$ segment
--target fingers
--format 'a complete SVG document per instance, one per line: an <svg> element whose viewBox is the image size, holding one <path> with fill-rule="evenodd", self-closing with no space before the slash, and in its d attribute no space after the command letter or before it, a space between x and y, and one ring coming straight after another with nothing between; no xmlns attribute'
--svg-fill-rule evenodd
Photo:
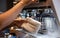
<svg viewBox="0 0 60 38"><path fill-rule="evenodd" d="M24 18L19 17L16 19L14 19L14 21L18 21L25 20Z"/></svg>
<svg viewBox="0 0 60 38"><path fill-rule="evenodd" d="M21 0L21 2L26 3L33 1L31 0Z"/></svg>
<svg viewBox="0 0 60 38"><path fill-rule="evenodd" d="M32 28L34 29L38 28L37 27L31 24L28 25Z"/></svg>
<svg viewBox="0 0 60 38"><path fill-rule="evenodd" d="M23 0L19 1L24 3L24 4L28 5L36 1L37 0Z"/></svg>
<svg viewBox="0 0 60 38"><path fill-rule="evenodd" d="M31 0L34 1L36 0Z"/></svg>
<svg viewBox="0 0 60 38"><path fill-rule="evenodd" d="M21 17L16 18L18 19L13 19L16 21L18 21L22 19Z"/></svg>
<svg viewBox="0 0 60 38"><path fill-rule="evenodd" d="M32 33L36 30L36 27L28 23L24 23L23 25L22 23L22 27L28 31Z"/></svg>
<svg viewBox="0 0 60 38"><path fill-rule="evenodd" d="M38 0L32 0L32 2L36 2Z"/></svg>
<svg viewBox="0 0 60 38"><path fill-rule="evenodd" d="M25 21L20 21L19 24L21 24L21 27L32 33L35 33L37 29L41 27L41 23L33 19L28 17L29 18L24 19ZM26 20L28 22L25 22ZM20 20L20 19L19 18L19 20ZM22 20L22 19L21 18L21 20ZM23 23L20 23L21 22Z"/></svg>
<svg viewBox="0 0 60 38"><path fill-rule="evenodd" d="M27 17L26 20L30 23L36 26L41 25L41 23L31 18Z"/></svg>

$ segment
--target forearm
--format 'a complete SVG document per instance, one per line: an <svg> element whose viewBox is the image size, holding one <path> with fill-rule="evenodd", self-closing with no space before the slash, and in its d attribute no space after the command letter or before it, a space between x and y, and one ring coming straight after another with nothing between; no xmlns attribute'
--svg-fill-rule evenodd
<svg viewBox="0 0 60 38"><path fill-rule="evenodd" d="M0 15L0 30L4 28L9 25L9 24L13 22L13 21L21 11L25 5L23 3L19 2L18 4L9 10L4 13Z"/></svg>

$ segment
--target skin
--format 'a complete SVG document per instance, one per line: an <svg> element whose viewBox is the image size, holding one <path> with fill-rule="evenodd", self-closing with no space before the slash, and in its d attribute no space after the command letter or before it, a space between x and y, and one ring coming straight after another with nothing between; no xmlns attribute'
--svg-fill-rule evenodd
<svg viewBox="0 0 60 38"><path fill-rule="evenodd" d="M35 25L36 25L36 23L34 23L31 21L32 22L28 21L29 19L26 18L26 19L23 19L20 17L21 19L19 19L17 18L18 14L22 11L23 8L33 2L32 0L20 0L21 1L12 8L11 9L5 12L3 14L0 15L0 30L4 29L5 27L9 26L14 21L14 22L18 27L22 27L28 31L30 32L34 32L36 30L36 26ZM15 19L16 17L17 19ZM27 28L29 28L27 29ZM14 19L15 19L15 20Z"/></svg>
<svg viewBox="0 0 60 38"><path fill-rule="evenodd" d="M14 6L14 7L0 15L0 30L1 30L6 27L14 21L14 20L21 11L25 6L30 4L32 1L33 0L20 0L20 2Z"/></svg>

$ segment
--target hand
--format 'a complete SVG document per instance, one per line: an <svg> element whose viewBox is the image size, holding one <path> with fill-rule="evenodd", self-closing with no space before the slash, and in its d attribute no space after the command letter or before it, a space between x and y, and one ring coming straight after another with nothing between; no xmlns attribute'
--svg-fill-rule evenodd
<svg viewBox="0 0 60 38"><path fill-rule="evenodd" d="M17 20L16 18L16 23L20 28L20 26L26 30L32 33L35 33L39 26L41 26L41 23L37 21L32 19L33 18L28 18L24 19L18 18Z"/></svg>
<svg viewBox="0 0 60 38"><path fill-rule="evenodd" d="M33 19L28 17L26 19L28 23L30 23L30 26L32 29L30 29L30 32L35 33L39 30L39 28L41 28L41 22L39 22ZM28 26L27 28L29 28ZM29 29L26 29L29 30ZM27 24L28 25L28 24ZM33 28L32 27L33 27Z"/></svg>
<svg viewBox="0 0 60 38"><path fill-rule="evenodd" d="M37 27L29 23L24 23L20 26L29 32L32 33L36 32Z"/></svg>
<svg viewBox="0 0 60 38"><path fill-rule="evenodd" d="M36 26L41 25L41 22L39 22L31 18L28 17L26 18L27 22L31 23L31 24Z"/></svg>
<svg viewBox="0 0 60 38"><path fill-rule="evenodd" d="M19 17L16 19L14 20L16 21L14 21L17 26L20 27L21 27L30 32L34 32L36 30L36 26L33 25L27 22L27 20ZM28 29L27 30L27 28L28 28Z"/></svg>
<svg viewBox="0 0 60 38"><path fill-rule="evenodd" d="M32 2L36 0L22 0L19 2L22 2L26 5L28 5L32 3Z"/></svg>
<svg viewBox="0 0 60 38"><path fill-rule="evenodd" d="M13 23L20 28L22 24L28 22L26 20L20 17L16 18L18 19L15 19Z"/></svg>

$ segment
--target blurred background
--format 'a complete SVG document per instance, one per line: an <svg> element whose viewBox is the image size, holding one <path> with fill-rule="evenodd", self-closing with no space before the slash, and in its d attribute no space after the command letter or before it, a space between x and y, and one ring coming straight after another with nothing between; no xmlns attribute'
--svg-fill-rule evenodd
<svg viewBox="0 0 60 38"><path fill-rule="evenodd" d="M37 1L25 7L24 8L20 14L19 13L18 17L27 18L25 17L30 17L42 23L42 24L41 28L38 29L40 29L37 34L38 35L28 35L26 32L25 34L26 30L25 32L24 30L19 33L16 33L21 35L16 35L14 31L11 31L11 29L15 30L13 29L18 29L22 30L16 26L14 26L16 25L12 23L11 25L13 25L4 29L3 30L0 34L0 38L46 38L44 37L49 38L60 38L59 33L60 35L60 31L59 28L60 30L59 26L59 22L56 11L55 11L53 7L54 7L53 4L52 0L35 0ZM0 13L4 12L10 9L20 1L18 0L0 0ZM28 36L24 37L22 36L25 36L26 35ZM29 32L28 31L28 33L29 33Z"/></svg>

